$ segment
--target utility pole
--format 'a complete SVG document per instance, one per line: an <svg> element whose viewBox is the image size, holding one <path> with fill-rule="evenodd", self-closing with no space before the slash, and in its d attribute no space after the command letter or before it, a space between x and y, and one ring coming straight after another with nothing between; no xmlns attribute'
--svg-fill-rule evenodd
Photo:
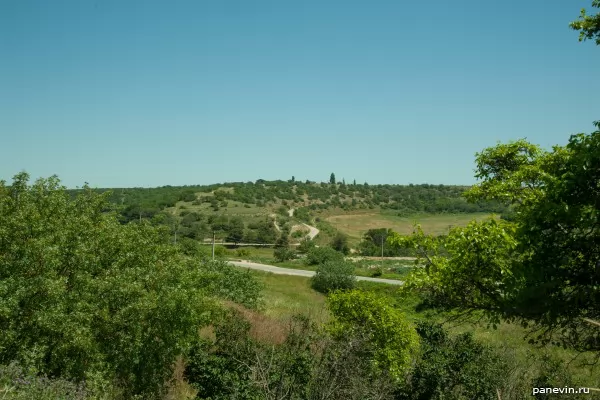
<svg viewBox="0 0 600 400"><path fill-rule="evenodd" d="M214 261L215 257L215 231L213 231L212 248L212 258Z"/></svg>
<svg viewBox="0 0 600 400"><path fill-rule="evenodd" d="M382 234L381 239L381 258L383 262L384 250L384 237Z"/></svg>

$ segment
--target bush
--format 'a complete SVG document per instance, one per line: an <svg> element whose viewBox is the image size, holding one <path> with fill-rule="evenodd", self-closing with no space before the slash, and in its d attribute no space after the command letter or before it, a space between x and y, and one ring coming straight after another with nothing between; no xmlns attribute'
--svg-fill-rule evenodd
<svg viewBox="0 0 600 400"><path fill-rule="evenodd" d="M198 392L197 397L218 400L223 400L233 398L258 398L258 393L252 382L250 369L245 364L253 353L255 345L249 339L250 323L235 313L227 313L222 320L215 323L215 341L200 339L193 345L189 353L185 374L188 380Z"/></svg>
<svg viewBox="0 0 600 400"><path fill-rule="evenodd" d="M354 270L353 264L342 261L327 261L317 266L316 274L311 279L311 284L312 288L322 293L327 293L338 290L349 290L355 288L356 279L353 274Z"/></svg>
<svg viewBox="0 0 600 400"><path fill-rule="evenodd" d="M299 253L308 253L311 249L315 248L315 243L310 238L306 237L306 238L300 241L300 244L297 249Z"/></svg>
<svg viewBox="0 0 600 400"><path fill-rule="evenodd" d="M275 249L273 254L275 258L278 262L282 262L295 258L295 252L289 248L287 247L279 247Z"/></svg>
<svg viewBox="0 0 600 400"><path fill-rule="evenodd" d="M348 242L348 237L345 233L338 232L334 237L331 242L331 247L337 251L342 253L342 254L346 255L350 252L350 248Z"/></svg>
<svg viewBox="0 0 600 400"><path fill-rule="evenodd" d="M108 193L99 196L86 187L77 197L71 198L56 177L37 180L33 186L28 185L28 174L20 173L9 188L0 180L0 326L0 365L18 361L25 369L76 382L96 378L107 382L118 381L126 399L141 394L145 399L151 394L160 394L172 370L173 363L196 336L199 328L209 323L211 315L221 308L214 298L221 297L251 304L257 300L252 275L247 274L232 280L233 267L226 265L213 269L199 267L198 260L186 256L168 240L168 232L144 222L122 225L114 214L106 213Z"/></svg>
<svg viewBox="0 0 600 400"><path fill-rule="evenodd" d="M251 255L251 251L245 248L241 248L236 250L236 256L241 257L247 257Z"/></svg>
<svg viewBox="0 0 600 400"><path fill-rule="evenodd" d="M314 247L308 251L306 259L306 265L317 265L322 264L329 261L338 262L343 262L344 258L343 254L340 253L333 249L329 247Z"/></svg>
<svg viewBox="0 0 600 400"><path fill-rule="evenodd" d="M178 245L183 253L189 256L202 258L207 256L208 254L205 247L195 240L185 237L181 237L178 241Z"/></svg>
<svg viewBox="0 0 600 400"><path fill-rule="evenodd" d="M301 230L297 230L293 232L292 231L291 236L293 238L297 238L295 239L304 238L302 237L306 236L306 232Z"/></svg>
<svg viewBox="0 0 600 400"><path fill-rule="evenodd" d="M92 398L84 385L71 382L61 379L50 379L44 376L38 376L34 374L25 372L18 364L14 362L6 366L0 365L0 393L3 393L2 399L11 400L29 400L33 399L40 400L80 400Z"/></svg>
<svg viewBox="0 0 600 400"><path fill-rule="evenodd" d="M414 368L407 385L399 391L397 399L457 399L471 398L492 399L497 398L496 390L502 387L502 380L505 376L509 366L490 348L483 345L475 340L469 332L451 338L447 332L440 324L428 322L418 324L417 331L421 339L421 355Z"/></svg>
<svg viewBox="0 0 600 400"><path fill-rule="evenodd" d="M225 246L221 245L215 245L215 249L214 251L215 257L223 257L227 254L227 250Z"/></svg>
<svg viewBox="0 0 600 400"><path fill-rule="evenodd" d="M333 319L329 324L329 331L333 337L344 341L350 334L362 338L372 347L372 355L368 357L371 361L370 371L375 373L380 372L387 373L397 380L402 379L409 370L419 349L419 338L413 325L402 312L392 306L387 298L378 296L370 292L354 290L345 292L337 292L330 295L327 300Z"/></svg>

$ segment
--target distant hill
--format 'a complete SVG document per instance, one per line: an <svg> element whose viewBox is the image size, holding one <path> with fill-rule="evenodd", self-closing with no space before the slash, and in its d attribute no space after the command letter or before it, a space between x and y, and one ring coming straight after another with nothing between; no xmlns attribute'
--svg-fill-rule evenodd
<svg viewBox="0 0 600 400"><path fill-rule="evenodd" d="M154 188L95 189L101 192L111 191L110 199L126 222L138 218L151 218L156 214L166 209L175 207L178 202L200 205L204 203L215 211L227 207L226 202L233 202L239 205L276 211L282 206L296 209L296 218L306 220L311 219L311 211L338 208L345 211L374 209L395 211L400 215L408 216L415 213L473 213L484 212L502 213L507 210L503 205L493 202L468 203L461 195L469 186L417 184L419 185L377 185L336 183L338 184L292 181L267 181L260 179L255 182L234 182L201 186L166 186Z"/></svg>

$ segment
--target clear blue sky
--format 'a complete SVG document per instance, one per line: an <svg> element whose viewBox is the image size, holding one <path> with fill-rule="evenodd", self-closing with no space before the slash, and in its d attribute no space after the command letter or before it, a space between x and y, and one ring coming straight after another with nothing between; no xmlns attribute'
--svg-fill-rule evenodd
<svg viewBox="0 0 600 400"><path fill-rule="evenodd" d="M22 169L36 177L58 174L66 186L121 187L197 184L264 179L290 179L326 181L333 171L339 180L375 183L416 183L473 184L474 153L496 143L524 137L545 147L566 143L571 133L593 131L592 121L600 119L600 48L591 42L578 43L578 33L567 28L582 7L590 8L590 0L462 1L237 0L153 1L103 0L46 1L0 0L0 178L8 181Z"/></svg>

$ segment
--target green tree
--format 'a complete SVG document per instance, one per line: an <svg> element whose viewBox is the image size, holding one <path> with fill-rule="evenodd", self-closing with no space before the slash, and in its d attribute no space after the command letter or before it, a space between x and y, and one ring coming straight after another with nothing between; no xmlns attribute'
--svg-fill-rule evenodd
<svg viewBox="0 0 600 400"><path fill-rule="evenodd" d="M337 183L336 182L335 174L332 172L330 176L329 183L333 185Z"/></svg>
<svg viewBox="0 0 600 400"><path fill-rule="evenodd" d="M27 173L19 173L9 187L0 181L0 334L0 365L16 361L28 369L66 379L119 381L128 395L160 392L176 357L184 353L200 327L209 323L211 314L219 309L214 297L237 298L241 295L255 297L258 293L245 291L252 279L249 275L229 281L221 279L222 269L207 271L198 261L183 254L178 247L170 244L168 230L143 223L121 225L114 213L106 213L108 193L98 195L86 187L71 199L56 177L41 179L29 186Z"/></svg>
<svg viewBox="0 0 600 400"><path fill-rule="evenodd" d="M227 235L226 240L227 240L236 244L243 240L245 227L243 220L239 217L233 217L229 222L227 229Z"/></svg>
<svg viewBox="0 0 600 400"><path fill-rule="evenodd" d="M275 244L274 256L277 261L281 262L292 259L295 255L294 251L291 250L289 246L289 229L284 229L281 233Z"/></svg>
<svg viewBox="0 0 600 400"><path fill-rule="evenodd" d="M428 322L418 323L417 330L421 340L420 355L406 385L401 387L397 399L440 399L496 399L498 395L497 391L510 378L506 372L511 369L507 359L503 359L489 347L483 345L475 340L470 332L451 337L441 325Z"/></svg>
<svg viewBox="0 0 600 400"><path fill-rule="evenodd" d="M375 370L381 370L389 372L394 378L400 380L409 369L413 360L417 355L419 344L419 339L414 327L400 311L389 304L386 299L377 296L371 293L353 290L348 292L337 292L330 294L327 300L329 308L334 318L329 327L330 331L334 337L347 337L349 332L358 334L366 338L375 349L372 360L372 365Z"/></svg>
<svg viewBox="0 0 600 400"><path fill-rule="evenodd" d="M413 236L415 246L419 247L430 268L417 270L406 287L418 287L431 295L440 304L465 310L484 310L495 324L499 319L517 320L543 330L538 339L573 346L580 350L600 350L600 330L586 321L600 319L600 254L597 247L600 242L600 130L587 135L583 134L572 135L566 147L555 146L549 153L522 140L489 148L477 155L477 178L482 180L466 194L473 201L484 199L495 199L510 205L515 213L512 221L489 220L471 223L466 227L451 230L446 240L447 257L436 254L434 239L422 234ZM389 241L397 243L407 240L396 236Z"/></svg>
<svg viewBox="0 0 600 400"><path fill-rule="evenodd" d="M314 247L309 250L306 257L305 261L307 265L315 265L322 264L328 261L334 261L336 262L345 260L343 254L329 247Z"/></svg>
<svg viewBox="0 0 600 400"><path fill-rule="evenodd" d="M276 247L273 253L274 257L278 262L282 262L293 259L295 256L295 252L288 247Z"/></svg>
<svg viewBox="0 0 600 400"><path fill-rule="evenodd" d="M331 242L331 247L337 251L343 254L347 255L350 251L350 249L348 241L348 236L342 232L338 232L334 237Z"/></svg>
<svg viewBox="0 0 600 400"><path fill-rule="evenodd" d="M300 241L300 244L297 249L299 253L307 253L312 249L315 247L315 242L308 237L306 237Z"/></svg>
<svg viewBox="0 0 600 400"><path fill-rule="evenodd" d="M258 224L257 233L257 242L260 243L272 244L277 240L278 234L273 221L267 218Z"/></svg>
<svg viewBox="0 0 600 400"><path fill-rule="evenodd" d="M579 19L570 23L570 27L575 30L580 31L579 41L590 39L595 39L596 44L600 46L600 12L595 15L587 15L585 9L582 9ZM600 0L592 0L592 7L600 8Z"/></svg>
<svg viewBox="0 0 600 400"><path fill-rule="evenodd" d="M313 289L323 293L327 293L338 290L349 290L354 288L356 283L356 279L354 275L354 265L351 263L343 261L327 261L317 266L316 273L311 279L311 285Z"/></svg>
<svg viewBox="0 0 600 400"><path fill-rule="evenodd" d="M390 248L388 245L387 240L393 233L392 229L380 228L370 229L364 234L363 239L360 245L361 254L368 256L389 256L394 254L390 252Z"/></svg>

